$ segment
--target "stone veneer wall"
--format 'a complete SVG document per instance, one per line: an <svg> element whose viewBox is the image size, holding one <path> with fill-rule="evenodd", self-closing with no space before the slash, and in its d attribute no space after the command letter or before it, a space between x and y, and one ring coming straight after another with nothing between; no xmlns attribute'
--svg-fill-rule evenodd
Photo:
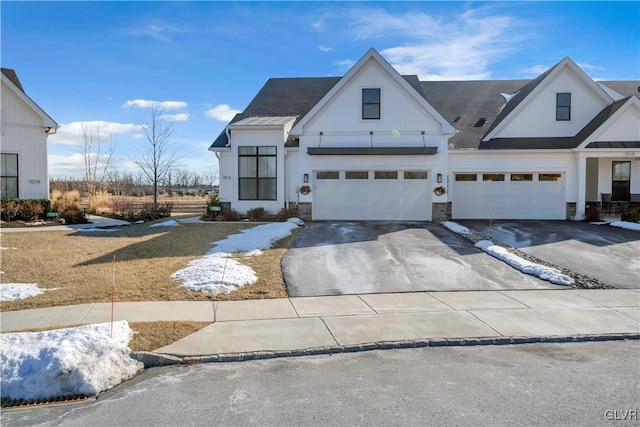
<svg viewBox="0 0 640 427"><path fill-rule="evenodd" d="M432 203L432 222L442 222L450 220L452 215L451 202L444 203Z"/></svg>
<svg viewBox="0 0 640 427"><path fill-rule="evenodd" d="M220 205L223 210L231 210L231 202L220 202Z"/></svg>
<svg viewBox="0 0 640 427"><path fill-rule="evenodd" d="M297 207L298 211L298 217L303 220L306 221L311 221L312 219L312 203L301 202L299 203L294 202L290 202L289 208Z"/></svg>
<svg viewBox="0 0 640 427"><path fill-rule="evenodd" d="M576 203L574 202L570 202L572 203L566 203L566 219L568 219L575 218L576 212Z"/></svg>

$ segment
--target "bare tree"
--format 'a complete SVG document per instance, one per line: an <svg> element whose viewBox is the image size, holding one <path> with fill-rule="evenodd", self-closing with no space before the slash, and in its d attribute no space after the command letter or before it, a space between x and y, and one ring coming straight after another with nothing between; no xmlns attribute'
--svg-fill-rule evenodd
<svg viewBox="0 0 640 427"><path fill-rule="evenodd" d="M100 131L100 127L85 123L82 127L83 137L83 157L85 173L84 181L89 200L90 207L92 207L95 201L97 193L104 190L107 176L111 161L116 145L111 133L108 137L108 143L103 138Z"/></svg>
<svg viewBox="0 0 640 427"><path fill-rule="evenodd" d="M142 141L137 154L133 160L141 169L144 174L151 182L153 186L153 208L157 211L158 184L163 181L174 166L177 160L177 153L173 150L171 138L173 131L174 122L163 118L159 104L155 103L151 107L150 121L145 128L145 137Z"/></svg>

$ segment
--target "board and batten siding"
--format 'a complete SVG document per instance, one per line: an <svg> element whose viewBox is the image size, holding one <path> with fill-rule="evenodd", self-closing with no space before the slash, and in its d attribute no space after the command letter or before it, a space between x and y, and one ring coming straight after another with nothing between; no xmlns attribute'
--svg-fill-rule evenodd
<svg viewBox="0 0 640 427"><path fill-rule="evenodd" d="M617 120L605 129L593 140L606 142L615 141L640 141L640 111L634 106L627 109Z"/></svg>
<svg viewBox="0 0 640 427"><path fill-rule="evenodd" d="M28 199L49 199L49 192L47 146L47 136L45 132L43 118L37 114L2 81L1 111L2 117L1 121L0 146L2 153L18 154L18 184L19 198Z"/></svg>
<svg viewBox="0 0 640 427"><path fill-rule="evenodd" d="M300 157L298 149L290 149L286 151L285 160L286 181L287 193L287 202L299 202L299 195L296 190L303 185L310 185L309 183L305 184L303 181L303 176L300 172L299 157ZM309 182L311 181L311 177L309 175Z"/></svg>
<svg viewBox="0 0 640 427"><path fill-rule="evenodd" d="M512 114L508 121L503 122L502 127L493 137L500 138L539 137L570 137L575 135L601 111L607 104L593 93L593 89L587 87L569 68L565 67L543 86L539 92L530 94L526 100L526 104L520 105L522 108L518 114ZM571 93L571 121L556 121L556 93Z"/></svg>
<svg viewBox="0 0 640 427"><path fill-rule="evenodd" d="M219 165L219 181L220 201L229 202L232 200L232 194L233 190L232 186L233 180L232 156L231 151L220 151L219 154L220 158Z"/></svg>

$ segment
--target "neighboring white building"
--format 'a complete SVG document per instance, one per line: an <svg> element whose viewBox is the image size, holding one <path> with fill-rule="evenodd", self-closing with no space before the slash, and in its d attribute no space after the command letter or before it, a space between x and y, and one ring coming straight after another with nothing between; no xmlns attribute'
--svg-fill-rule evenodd
<svg viewBox="0 0 640 427"><path fill-rule="evenodd" d="M1 105L0 144L1 158L0 169L1 181L0 194L1 198L42 199L49 199L49 187L47 157L47 139L48 135L55 133L58 127L57 123L32 100L26 94L14 70L2 68L0 73L1 81Z"/></svg>
<svg viewBox="0 0 640 427"><path fill-rule="evenodd" d="M301 216L317 220L435 220L474 218L515 219L583 219L586 207L600 203L601 193L610 194L614 200L629 200L631 195L640 193L640 81L595 82L567 57L534 80L422 82L415 76L402 76L372 48L343 77L269 79L244 112L236 115L210 148L220 160L220 194L222 203L242 212L258 206L274 212L294 204L300 208Z"/></svg>

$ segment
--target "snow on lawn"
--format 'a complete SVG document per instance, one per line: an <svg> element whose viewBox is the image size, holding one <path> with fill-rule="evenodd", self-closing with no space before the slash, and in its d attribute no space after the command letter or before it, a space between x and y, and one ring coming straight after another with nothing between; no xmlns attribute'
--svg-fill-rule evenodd
<svg viewBox="0 0 640 427"><path fill-rule="evenodd" d="M487 240L481 240L474 245L490 255L505 262L512 267L517 269L523 272L558 285L570 285L575 281L570 277L563 274L557 269L545 266L531 262L509 252L505 248L496 245L492 242Z"/></svg>
<svg viewBox="0 0 640 427"><path fill-rule="evenodd" d="M170 221L166 221L158 223L156 223L149 226L151 227L164 227L177 226L180 224L175 220L168 220Z"/></svg>
<svg viewBox="0 0 640 427"><path fill-rule="evenodd" d="M190 262L187 267L174 273L172 277L183 281L182 287L192 291L198 291L210 294L229 293L243 286L251 284L258 280L253 269L230 258L233 253L243 252L248 256L260 255L261 251L270 248L274 242L290 235L292 231L302 224L301 220L294 218L286 222L272 223L261 225L245 230L238 234L230 235L226 239L214 242L215 246L202 258Z"/></svg>
<svg viewBox="0 0 640 427"><path fill-rule="evenodd" d="M3 397L15 399L41 399L81 394L89 396L93 396L135 376L144 366L130 357L130 350L127 346L134 335L126 320L113 323L113 338L110 338L110 324L106 323L80 326L80 327L39 332L19 333L6 333L0 335L0 344L3 349L0 358L0 377Z"/></svg>
<svg viewBox="0 0 640 427"><path fill-rule="evenodd" d="M475 243L475 246L492 256L523 272L558 285L571 285L575 281L570 277L561 273L559 270L528 261L510 252L506 249L500 246L495 245L492 241L486 240L481 240ZM451 221L447 221L442 224L455 233L463 235L471 235L472 233L468 228Z"/></svg>
<svg viewBox="0 0 640 427"><path fill-rule="evenodd" d="M119 231L118 229L110 228L82 228L78 230L84 232L108 232Z"/></svg>
<svg viewBox="0 0 640 427"><path fill-rule="evenodd" d="M636 230L640 231L640 223L631 222L627 221L615 221L608 224L611 226L628 229L632 230Z"/></svg>
<svg viewBox="0 0 640 427"><path fill-rule="evenodd" d="M24 299L36 296L44 293L44 290L40 289L37 284L19 283L2 283L0 286L0 301L11 301Z"/></svg>

